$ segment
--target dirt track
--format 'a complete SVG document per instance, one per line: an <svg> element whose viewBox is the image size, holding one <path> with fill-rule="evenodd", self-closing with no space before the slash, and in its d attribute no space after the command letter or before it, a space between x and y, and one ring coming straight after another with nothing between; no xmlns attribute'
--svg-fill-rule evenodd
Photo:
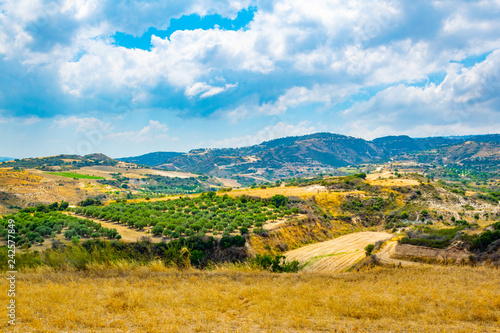
<svg viewBox="0 0 500 333"><path fill-rule="evenodd" d="M104 227L112 229L113 228L117 229L117 230L122 237L122 241L127 242L136 242L142 237L146 236L150 236L153 243L159 243L165 240L161 237L154 236L146 233L144 231L150 229L150 226L143 231L138 230L116 222L112 222L94 218L90 218L85 216L72 213L68 213L68 215L76 216L76 217L84 219L89 219L95 222L99 223Z"/></svg>
<svg viewBox="0 0 500 333"><path fill-rule="evenodd" d="M340 272L349 268L358 261L365 257L364 248L369 244L373 244L379 241L385 241L391 239L393 235L383 232L359 232L340 237L329 241L314 244L284 253L288 260L297 260L306 266L304 270L309 271Z"/></svg>
<svg viewBox="0 0 500 333"><path fill-rule="evenodd" d="M376 253L376 255L380 262L387 265L392 265L392 264L404 267L419 265L422 265L420 264L415 262L404 260L395 259L391 258L395 252L396 248L398 245L398 241L396 240L390 240L392 241L388 241L380 251Z"/></svg>

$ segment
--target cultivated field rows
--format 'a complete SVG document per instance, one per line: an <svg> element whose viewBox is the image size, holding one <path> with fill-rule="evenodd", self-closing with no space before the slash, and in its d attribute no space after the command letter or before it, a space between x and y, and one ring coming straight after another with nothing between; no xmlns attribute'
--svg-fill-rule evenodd
<svg viewBox="0 0 500 333"><path fill-rule="evenodd" d="M365 256L364 248L369 244L373 244L379 241L385 241L391 239L393 235L383 232L360 232L349 234L332 240L314 244L290 251L285 253L287 260L297 260L301 263L306 264L305 271L340 272L349 268Z"/></svg>

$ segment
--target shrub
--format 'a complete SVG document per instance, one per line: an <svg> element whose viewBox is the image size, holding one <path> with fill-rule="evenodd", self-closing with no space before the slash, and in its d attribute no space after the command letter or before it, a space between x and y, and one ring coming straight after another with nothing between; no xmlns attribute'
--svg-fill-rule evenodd
<svg viewBox="0 0 500 333"><path fill-rule="evenodd" d="M495 230L493 231L487 230L482 233L475 239L473 241L471 246L471 250L485 251L491 243L492 243L500 239L500 230Z"/></svg>
<svg viewBox="0 0 500 333"><path fill-rule="evenodd" d="M296 259L290 262L286 262L286 257L281 255L277 255L273 258L271 255L265 254L263 255L258 255L251 260L251 265L259 267L263 269L268 270L275 273L296 273L302 268L300 264Z"/></svg>
<svg viewBox="0 0 500 333"><path fill-rule="evenodd" d="M245 238L239 235L237 235L233 237L229 236L230 237L223 237L220 239L220 243L221 247L225 249L230 247L233 246L240 247L244 246L246 241Z"/></svg>
<svg viewBox="0 0 500 333"><path fill-rule="evenodd" d="M83 247L79 246L71 246L67 252L67 259L69 264L78 270L82 270L86 269L92 258L91 256Z"/></svg>
<svg viewBox="0 0 500 333"><path fill-rule="evenodd" d="M370 256L371 255L373 250L374 250L375 246L374 244L370 244L368 245L364 248L366 256Z"/></svg>
<svg viewBox="0 0 500 333"><path fill-rule="evenodd" d="M199 250L192 250L191 253L190 260L192 265L198 267L200 267L202 262L204 258L205 257L203 252Z"/></svg>

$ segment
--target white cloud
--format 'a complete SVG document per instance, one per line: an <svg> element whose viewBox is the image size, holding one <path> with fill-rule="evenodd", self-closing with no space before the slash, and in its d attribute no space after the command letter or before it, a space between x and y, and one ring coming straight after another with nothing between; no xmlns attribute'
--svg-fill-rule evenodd
<svg viewBox="0 0 500 333"><path fill-rule="evenodd" d="M494 105L499 105L500 101L498 94L500 90L500 50L489 55L486 60L470 68L465 68L459 64L451 64L447 70L447 76L440 85L431 84L421 87L407 86L402 84L384 89L367 101L358 103L342 113L347 123L344 130L350 134L370 138L390 134L406 134L414 136L428 136L450 134L496 133L500 127L500 110Z"/></svg>
<svg viewBox="0 0 500 333"><path fill-rule="evenodd" d="M0 116L0 124L5 124L9 123L13 124L29 126L40 122L41 118L37 116L21 117L6 117Z"/></svg>
<svg viewBox="0 0 500 333"><path fill-rule="evenodd" d="M75 116L69 116L71 117L62 118L54 121L54 125L56 125L61 128L70 129L75 129L75 133L82 133L95 130L109 131L112 129L112 125L110 123L104 122L98 119L93 117L89 117L79 118Z"/></svg>
<svg viewBox="0 0 500 333"><path fill-rule="evenodd" d="M32 125L40 122L41 120L41 118L37 116L30 116L32 117L22 118L16 118L16 122L23 125Z"/></svg>
<svg viewBox="0 0 500 333"><path fill-rule="evenodd" d="M227 84L221 87L219 86L212 86L204 82L198 82L185 89L185 95L189 97L199 96L201 99L213 96L223 92L229 89L237 86L237 84Z"/></svg>
<svg viewBox="0 0 500 333"><path fill-rule="evenodd" d="M169 138L166 133L168 129L167 125L162 124L158 121L150 120L148 125L138 131L131 131L123 132L111 133L105 136L106 139L121 140L137 143L147 142L151 142L155 140L165 140Z"/></svg>
<svg viewBox="0 0 500 333"><path fill-rule="evenodd" d="M312 111L325 110L351 99L362 90L388 87L366 101L357 103L340 116L348 122L344 130L361 133L410 130L410 124L428 132L430 128L448 130L466 128L457 126L457 121L478 128L497 123L499 91L485 75L498 75L498 50L483 63L468 69L450 62L500 49L499 1L467 1L449 0L414 2L386 0L365 1L317 0L290 0L260 1L245 0L163 1L126 1L66 0L53 6L42 0L7 0L0 5L0 56L20 66L7 76L19 79L18 86L31 81L33 73L41 73L33 91L46 82L56 82L54 96L42 98L68 100L89 109L77 112L108 111L104 106L126 97L140 108L158 108L180 110L204 117L215 112L236 121L264 115L282 115L299 106L313 105ZM109 37L118 31L140 36L150 27L165 29L170 19L194 13L205 15L216 13L232 18L242 9L257 3L258 10L252 22L244 29L229 31L218 29L177 31L168 38L151 37L152 51L117 47ZM71 126L78 132L101 125L96 118L69 117L58 120L57 126ZM25 114L26 104L33 109L32 114L61 114L66 108L39 110L26 102L28 92L19 99L18 113ZM448 72L445 81L440 84L415 87L410 86L442 71ZM148 136L137 130L114 134L146 141ZM11 70L10 64L0 61L0 70ZM161 135L166 134L149 123L149 130ZM12 85L6 79L0 93ZM10 97L0 96L0 102ZM463 111L464 106L474 111Z"/></svg>
<svg viewBox="0 0 500 333"><path fill-rule="evenodd" d="M270 125L259 131L255 134L240 137L236 137L214 142L209 146L212 148L241 147L254 145L266 141L287 136L299 136L313 133L317 130L315 127L310 125L308 121L303 121L296 125L288 124L284 122L280 122L272 126Z"/></svg>

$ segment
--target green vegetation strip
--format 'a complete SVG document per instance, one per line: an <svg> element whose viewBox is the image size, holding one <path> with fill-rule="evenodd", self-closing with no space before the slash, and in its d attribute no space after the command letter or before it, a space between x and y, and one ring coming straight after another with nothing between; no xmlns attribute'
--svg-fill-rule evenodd
<svg viewBox="0 0 500 333"><path fill-rule="evenodd" d="M66 239L71 240L78 244L80 238L95 238L106 237L110 239L120 239L121 237L115 228L111 229L102 227L100 223L96 223L89 219L82 219L64 214L56 211L43 212L39 211L32 214L24 212L4 216L0 221L0 237L5 239L6 241L10 240L14 241L17 246L21 246L25 244L29 247L36 243L44 243L46 239L50 238L55 239L58 234L63 234ZM14 233L9 232L9 220L15 220Z"/></svg>
<svg viewBox="0 0 500 333"><path fill-rule="evenodd" d="M358 251L357 249L356 251L348 252L341 252L329 254L321 255L310 258L305 264L304 262L303 268L310 266L316 263L323 258L332 257L349 254L354 252Z"/></svg>
<svg viewBox="0 0 500 333"><path fill-rule="evenodd" d="M106 179L103 177L93 176L75 173L73 172L44 172L47 174L71 178L84 179Z"/></svg>

